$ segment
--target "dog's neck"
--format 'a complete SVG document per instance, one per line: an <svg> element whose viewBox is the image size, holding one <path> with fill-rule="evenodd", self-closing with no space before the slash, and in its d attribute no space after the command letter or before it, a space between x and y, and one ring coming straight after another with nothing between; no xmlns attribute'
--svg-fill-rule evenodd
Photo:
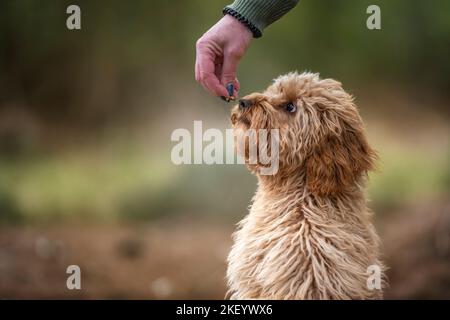
<svg viewBox="0 0 450 320"><path fill-rule="evenodd" d="M290 173L279 172L275 175L257 175L259 188L264 194L269 195L279 199L285 198L291 196L301 201L306 198L313 198L322 201L332 200L332 202L337 201L346 201L351 198L364 198L364 191L365 181L363 178L359 178L351 188L344 190L344 189L337 193L325 195L320 195L313 192L307 187L306 176L306 172L303 170L299 170L294 173L290 172Z"/></svg>
<svg viewBox="0 0 450 320"><path fill-rule="evenodd" d="M291 194L303 194L306 190L306 172L301 171L294 174L290 173L279 172L275 175L257 175L260 188L267 194L277 195L281 196L285 196Z"/></svg>

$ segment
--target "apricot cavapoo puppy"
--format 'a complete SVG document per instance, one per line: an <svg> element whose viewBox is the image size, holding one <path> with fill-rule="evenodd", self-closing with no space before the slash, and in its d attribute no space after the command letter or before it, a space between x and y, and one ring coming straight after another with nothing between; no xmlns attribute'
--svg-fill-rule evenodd
<svg viewBox="0 0 450 320"><path fill-rule="evenodd" d="M258 187L249 213L240 223L234 235L234 244L228 258L228 272L229 295L233 299L373 299L382 297L382 290L369 285L368 280L370 267L378 268L383 286L383 266L379 259L379 240L371 220L372 213L366 205L365 186L368 171L373 169L376 155L367 142L362 121L351 96L343 90L341 83L331 79L320 79L316 73L291 73L279 77L262 93L254 93L245 97L233 108L231 118L234 131L246 132L250 129L279 129L278 150L269 150L269 152L279 152L279 167L276 173L271 175L260 175L261 163L249 164L247 148L241 153L248 167L258 178Z"/></svg>

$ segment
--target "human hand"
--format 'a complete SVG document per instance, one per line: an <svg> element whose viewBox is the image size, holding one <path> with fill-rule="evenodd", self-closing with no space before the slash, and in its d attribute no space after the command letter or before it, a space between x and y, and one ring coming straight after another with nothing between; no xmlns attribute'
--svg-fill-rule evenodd
<svg viewBox="0 0 450 320"><path fill-rule="evenodd" d="M245 53L253 37L252 33L246 26L230 15L226 15L212 27L196 42L196 48L195 79L209 92L217 96L228 97L233 99L237 98L237 92L239 89L239 83L236 77L238 63ZM226 87L228 83L233 83L235 91L231 97L228 93Z"/></svg>

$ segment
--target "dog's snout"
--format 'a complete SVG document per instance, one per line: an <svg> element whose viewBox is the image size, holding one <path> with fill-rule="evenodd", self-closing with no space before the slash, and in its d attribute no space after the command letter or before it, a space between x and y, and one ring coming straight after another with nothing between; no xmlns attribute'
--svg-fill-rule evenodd
<svg viewBox="0 0 450 320"><path fill-rule="evenodd" d="M252 105L252 101L247 99L240 99L239 102L239 108L242 110L247 108L251 106Z"/></svg>

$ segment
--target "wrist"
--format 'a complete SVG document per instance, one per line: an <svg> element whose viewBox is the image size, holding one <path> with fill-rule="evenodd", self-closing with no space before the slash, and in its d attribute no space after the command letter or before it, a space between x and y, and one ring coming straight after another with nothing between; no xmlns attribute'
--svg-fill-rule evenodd
<svg viewBox="0 0 450 320"><path fill-rule="evenodd" d="M251 30L254 37L257 38L261 37L264 29L292 9L297 4L299 0L234 0L234 2L223 9L224 14L232 15Z"/></svg>
<svg viewBox="0 0 450 320"><path fill-rule="evenodd" d="M236 18L234 16L227 14L225 14L221 20L222 20L224 24L228 25L231 29L233 34L237 36L244 36L244 37L249 39L253 38L253 35L251 30L244 24Z"/></svg>
<svg viewBox="0 0 450 320"><path fill-rule="evenodd" d="M249 33L251 37L257 38L261 37L262 33L255 25L242 15L236 11L232 8L226 6L223 10L224 18L231 19L233 20L242 26L245 31L245 32Z"/></svg>

